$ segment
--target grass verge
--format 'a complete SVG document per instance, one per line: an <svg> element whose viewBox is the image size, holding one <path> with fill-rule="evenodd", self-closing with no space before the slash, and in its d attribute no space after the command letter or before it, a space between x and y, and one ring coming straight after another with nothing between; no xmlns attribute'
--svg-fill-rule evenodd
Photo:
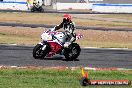
<svg viewBox="0 0 132 88"><path fill-rule="evenodd" d="M0 72L0 88L84 88L80 85L79 80L81 77L81 70L69 70L71 69L64 70L46 69L1 69ZM90 79L94 80L98 79L103 80L101 79L107 80L112 79L110 80L124 79L122 80L126 79L132 81L132 71L128 72L114 71L89 71L88 70ZM101 88L130 88L132 87L131 85L129 86L89 86L86 88L96 88L94 87Z"/></svg>
<svg viewBox="0 0 132 88"><path fill-rule="evenodd" d="M124 32L110 31L106 31L90 30L76 30L76 33L79 33L84 35L84 37L83 38L76 41L81 47L91 47L108 48L130 48L131 50L132 46L132 32ZM0 30L0 44L10 44L27 45L35 45L39 42L41 41L40 36L43 32L46 29L44 28L37 28L15 27L2 27L1 25Z"/></svg>
<svg viewBox="0 0 132 88"><path fill-rule="evenodd" d="M109 48L132 48L132 32L107 31L89 30L76 30L77 33L80 33L84 35L84 37L76 42L82 47L90 47ZM13 27L2 27L1 25L0 30L0 43L3 44L9 44L28 45L35 45L39 42L41 41L40 38L40 36L45 29L41 28L31 28ZM59 24L62 20L62 14L58 14L54 13L50 14L51 13L24 13L20 12L12 13L6 12L8 13L2 12L0 12L0 22L20 23L35 24ZM118 22L109 20L107 21L95 19L91 19L91 17L104 18L114 18L119 20L120 19L131 20L131 14L127 15L119 14L110 14L102 15L93 14L79 15L75 16L75 14L71 14L73 15L73 19L77 25L88 26L94 26L111 27L120 28L124 27L128 28L132 28L132 23L130 22ZM85 18L85 19L83 18L84 16Z"/></svg>

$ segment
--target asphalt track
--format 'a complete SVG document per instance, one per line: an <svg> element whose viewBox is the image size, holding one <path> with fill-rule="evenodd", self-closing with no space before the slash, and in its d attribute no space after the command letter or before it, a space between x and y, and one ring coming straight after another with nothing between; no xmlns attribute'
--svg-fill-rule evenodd
<svg viewBox="0 0 132 88"><path fill-rule="evenodd" d="M108 31L119 31L132 32L132 28L110 28L102 27L88 26L76 26L77 29L86 30L95 30ZM56 26L57 25L53 25L41 24L28 24L14 23L8 23L0 22L0 26L5 26L18 27L29 27L34 28L41 27L48 28L52 28Z"/></svg>
<svg viewBox="0 0 132 88"><path fill-rule="evenodd" d="M78 60L72 61L66 61L64 57L59 55L54 56L54 57L41 60L42 59L34 59L32 56L32 54L33 46L23 46L5 45L0 45L0 65L13 66L46 66L50 67L57 66L66 66L70 67L79 66L98 67L108 68L112 67L123 68L132 68L132 50L121 50L103 49L85 49L83 48L79 57L78 56Z"/></svg>
<svg viewBox="0 0 132 88"><path fill-rule="evenodd" d="M71 10L72 11L68 10L70 11L63 10L59 10L49 9L44 8L44 12L33 12L29 11L15 10L4 10L0 9L0 12L18 12L31 13L60 13L64 14L62 13L75 14L132 14L132 13L119 13L105 12L91 12L87 11L89 12L85 11L84 12L78 11L73 11Z"/></svg>

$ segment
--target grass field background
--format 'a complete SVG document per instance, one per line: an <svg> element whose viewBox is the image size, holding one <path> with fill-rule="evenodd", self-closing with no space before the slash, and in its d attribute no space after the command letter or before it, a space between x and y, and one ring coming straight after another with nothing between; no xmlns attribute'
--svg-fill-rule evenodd
<svg viewBox="0 0 132 88"><path fill-rule="evenodd" d="M84 35L84 37L76 42L79 43L81 47L89 47L112 48L132 48L132 32L128 32L112 31L108 31L90 30L85 30L81 29L83 30L76 30L77 33L80 33ZM132 15L130 14L89 14L79 15L81 14L74 15L76 14L72 14L73 18L73 21L77 24L75 25L90 26L95 26L118 28L132 28L132 22L127 22L121 21L120 23L120 20L125 20L131 21L132 19L131 20ZM46 28L37 28L11 27L4 27L0 26L0 43L3 44L9 44L28 45L35 45L39 42L41 41L40 38L40 36L45 29ZM30 13L16 12L12 13L8 12L0 12L0 22L12 23L37 24L54 24L56 25L62 22L63 14L49 13ZM106 18L118 19L117 20L119 21L113 21ZM101 18L101 20L97 19L100 18ZM102 19L104 18L105 20Z"/></svg>
<svg viewBox="0 0 132 88"><path fill-rule="evenodd" d="M0 88L84 88L80 85L79 81L82 76L81 75L81 71L80 69L76 70L69 70L71 69L64 70L46 69L1 69L0 72ZM97 79L101 80L105 79L106 80L124 80L124 79L132 81L132 71L125 72L121 71L88 71L89 74L89 78L92 80L97 80ZM128 86L89 86L85 88L88 88L121 88L131 88L132 86L132 85Z"/></svg>
<svg viewBox="0 0 132 88"><path fill-rule="evenodd" d="M132 46L132 32L125 32L109 31L103 31L87 30L76 30L76 33L79 33L84 35L83 38L76 41L81 47L92 47L109 48L130 48L131 50ZM45 29L46 31L46 28L36 28L20 27L2 27L1 25L0 30L0 43L3 44L10 44L27 45L35 45L39 42L41 41L40 35L42 34Z"/></svg>
<svg viewBox="0 0 132 88"><path fill-rule="evenodd" d="M56 24L54 25L60 24L61 21L62 23L63 15L64 14L50 13L26 13L16 12L12 13L8 12L0 12L0 22L5 22L9 23L7 22L14 23L19 23L34 24ZM104 15L92 14L93 15L89 14L79 15L80 14L76 15L72 14L73 18L73 21L77 24L75 25L88 26L94 26L109 27L119 27L132 28L132 22L125 22L106 20L100 20L95 18L98 18L104 19L109 18L113 18L118 20L122 19L130 21L132 16L132 14L127 15L122 14L108 15L109 14ZM90 18L94 18L95 19L92 19Z"/></svg>

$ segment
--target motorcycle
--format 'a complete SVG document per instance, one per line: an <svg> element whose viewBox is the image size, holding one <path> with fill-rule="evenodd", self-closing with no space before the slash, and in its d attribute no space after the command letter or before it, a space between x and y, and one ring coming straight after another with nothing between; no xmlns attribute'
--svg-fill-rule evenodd
<svg viewBox="0 0 132 88"><path fill-rule="evenodd" d="M65 32L61 32L53 31L47 30L49 31L44 31L41 36L42 41L35 46L33 50L33 57L36 59L40 58L51 57L57 54L64 55L67 60L73 60L77 59L80 54L81 50L80 46L76 43L74 43L74 42L69 45L68 47L64 47L65 44L66 46L66 42L67 36L66 38ZM81 39L83 35L79 34L76 34L76 40L80 39L80 37Z"/></svg>
<svg viewBox="0 0 132 88"><path fill-rule="evenodd" d="M33 6L31 9L31 12L35 12L36 11L40 12L44 12L44 10L41 6L37 8Z"/></svg>
<svg viewBox="0 0 132 88"><path fill-rule="evenodd" d="M31 12L44 12L44 10L42 6L40 5L35 3L31 8Z"/></svg>

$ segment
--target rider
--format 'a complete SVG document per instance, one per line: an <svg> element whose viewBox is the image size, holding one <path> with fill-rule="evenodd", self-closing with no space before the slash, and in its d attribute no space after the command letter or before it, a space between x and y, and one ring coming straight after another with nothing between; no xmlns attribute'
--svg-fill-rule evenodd
<svg viewBox="0 0 132 88"><path fill-rule="evenodd" d="M60 30L58 29L63 28L65 30L65 34L67 37L67 39L64 45L66 47L67 47L73 42L76 40L76 36L74 32L75 28L75 25L73 21L72 23L72 19L71 15L67 14L64 14L63 20L61 24L56 26L55 26L54 30Z"/></svg>
<svg viewBox="0 0 132 88"><path fill-rule="evenodd" d="M37 8L41 7L39 5L39 1L35 0L33 0L33 6Z"/></svg>

